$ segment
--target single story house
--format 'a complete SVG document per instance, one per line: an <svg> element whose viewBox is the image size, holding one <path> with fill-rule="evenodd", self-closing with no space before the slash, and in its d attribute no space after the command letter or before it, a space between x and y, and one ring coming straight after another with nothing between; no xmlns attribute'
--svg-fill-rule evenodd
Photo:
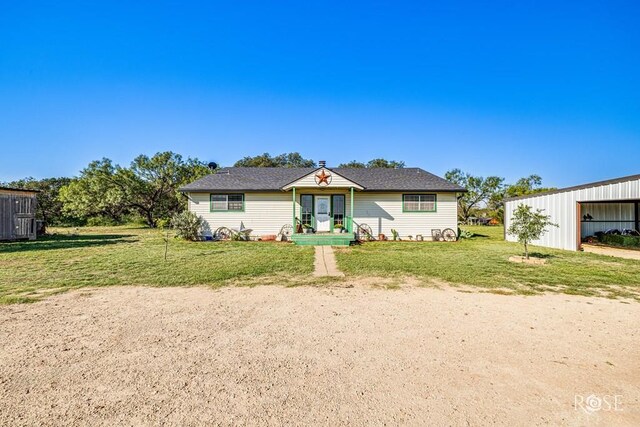
<svg viewBox="0 0 640 427"><path fill-rule="evenodd" d="M505 212L504 221L506 230L510 226L513 213L521 203L544 211L558 227L550 227L540 239L531 243L536 245L567 250L580 250L583 238L613 229L626 230L640 230L640 174L591 183L540 193L505 199ZM506 235L507 241L516 241L516 236Z"/></svg>
<svg viewBox="0 0 640 427"><path fill-rule="evenodd" d="M212 234L219 227L239 228L246 227L254 236L277 235L284 225L292 229L294 242L304 244L347 244L355 239L354 232L368 227L374 239L381 234L391 237L394 229L403 240L410 236L423 235L425 240L430 239L433 230L451 229L457 231L457 195L467 190L420 168L329 168L321 161L319 168L258 168L236 167L225 168L185 186L180 190L188 197L188 208L206 221L207 233ZM301 233L303 228L309 228L312 234ZM338 235L337 230L347 230Z"/></svg>
<svg viewBox="0 0 640 427"><path fill-rule="evenodd" d="M7 241L28 239L31 240L36 240L36 211L37 201L36 197L37 191L4 187L0 187L0 241Z"/></svg>

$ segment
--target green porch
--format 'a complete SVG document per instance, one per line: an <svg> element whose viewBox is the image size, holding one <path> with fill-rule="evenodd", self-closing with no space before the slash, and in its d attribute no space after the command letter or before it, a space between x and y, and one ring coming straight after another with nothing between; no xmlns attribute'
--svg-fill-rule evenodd
<svg viewBox="0 0 640 427"><path fill-rule="evenodd" d="M356 241L355 233L313 233L309 234L299 233L294 233L291 238L293 242L297 245L329 246L347 246Z"/></svg>
<svg viewBox="0 0 640 427"><path fill-rule="evenodd" d="M293 221L293 232L291 239L296 245L311 245L348 246L357 240L354 231L353 217L354 205L354 187L349 188L349 194L333 193L328 192L322 195L300 193L300 210L297 209L296 187L292 187ZM327 202L325 207L327 211L321 212L318 207L317 198L324 198ZM318 218L323 214L328 220L328 226L325 221L324 230L319 227ZM349 211L347 211L347 197L349 197Z"/></svg>

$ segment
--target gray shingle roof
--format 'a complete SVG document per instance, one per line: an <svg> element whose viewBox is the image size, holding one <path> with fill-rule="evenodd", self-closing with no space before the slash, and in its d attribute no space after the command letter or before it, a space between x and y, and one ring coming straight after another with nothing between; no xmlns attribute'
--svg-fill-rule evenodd
<svg viewBox="0 0 640 427"><path fill-rule="evenodd" d="M284 186L320 168L289 168L231 167L220 169L217 173L206 176L181 188L182 192L235 191L278 191ZM462 192L467 191L459 186L419 168L390 169L386 168L326 168L364 187L364 191L427 191Z"/></svg>

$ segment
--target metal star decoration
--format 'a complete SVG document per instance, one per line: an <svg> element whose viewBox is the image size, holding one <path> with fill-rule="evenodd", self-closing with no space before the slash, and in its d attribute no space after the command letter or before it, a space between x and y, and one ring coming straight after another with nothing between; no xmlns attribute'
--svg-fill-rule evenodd
<svg viewBox="0 0 640 427"><path fill-rule="evenodd" d="M319 174L316 174L316 180L318 185L320 185L324 183L328 185L329 185L329 180L331 177L331 175L326 173L327 172L323 169Z"/></svg>

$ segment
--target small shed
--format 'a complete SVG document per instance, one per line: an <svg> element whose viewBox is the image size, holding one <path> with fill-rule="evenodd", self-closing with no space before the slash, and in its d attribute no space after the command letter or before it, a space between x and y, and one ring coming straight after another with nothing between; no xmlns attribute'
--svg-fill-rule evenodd
<svg viewBox="0 0 640 427"><path fill-rule="evenodd" d="M532 243L536 245L569 250L580 250L582 238L612 229L627 230L640 230L640 174L602 181L546 192L505 199L505 229L510 226L513 213L519 204L524 204L536 209L542 209L558 227L550 227L540 240ZM506 235L506 240L515 242L515 236Z"/></svg>
<svg viewBox="0 0 640 427"><path fill-rule="evenodd" d="M21 240L25 239L32 240L36 239L36 209L37 203L36 196L39 191L12 188L4 187L0 187L0 241L6 241Z"/></svg>

